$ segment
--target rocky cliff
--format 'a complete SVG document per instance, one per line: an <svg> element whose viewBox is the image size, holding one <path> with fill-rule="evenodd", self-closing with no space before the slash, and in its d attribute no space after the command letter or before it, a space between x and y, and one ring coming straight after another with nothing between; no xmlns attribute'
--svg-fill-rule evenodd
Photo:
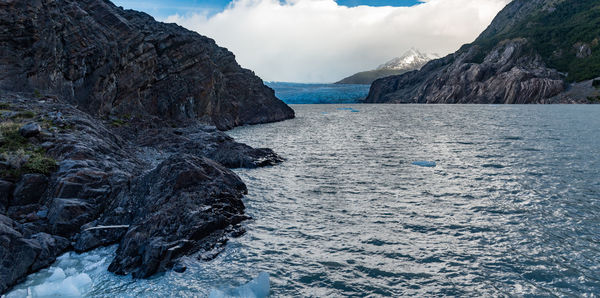
<svg viewBox="0 0 600 298"><path fill-rule="evenodd" d="M597 14L588 14L589 8L598 8L599 4L595 1L553 0L515 0L502 10L489 27L471 44L464 46L455 53L428 63L421 70L381 79L374 82L365 101L371 103L487 103L510 104L551 103L592 103L600 94L596 88L588 88L593 78L600 76L600 67L593 67L572 68L580 63L593 65L596 60L596 48L591 46L600 36L600 29L585 30L586 35L576 34L575 28L584 29L588 28L586 21L600 19ZM571 28L563 37L558 37L565 28Z"/></svg>
<svg viewBox="0 0 600 298"><path fill-rule="evenodd" d="M232 54L209 39L175 25L159 23L143 13L123 10L104 0L6 0L0 2L0 260L0 295L30 273L50 265L61 254L69 250L86 251L99 246L118 244L117 252L109 270L118 274L131 274L135 277L146 277L175 266L178 271L186 269L178 263L181 256L195 256L200 259L210 259L220 251L229 238L243 234L242 221L246 219L242 197L247 191L243 181L228 168L270 166L283 160L269 148L256 149L237 142L219 130L241 125L283 120L294 116L293 110L275 97L274 92L250 71L240 68Z"/></svg>
<svg viewBox="0 0 600 298"><path fill-rule="evenodd" d="M273 90L265 86L260 78L238 65L233 54L226 49L217 46L213 40L173 24L160 23L144 13L119 8L106 0L33 0L8 0L0 2L0 89L54 94L83 110L97 116L118 115L151 115L180 122L196 119L216 125L219 129L228 129L239 125L269 122L293 118L294 112L274 96Z"/></svg>

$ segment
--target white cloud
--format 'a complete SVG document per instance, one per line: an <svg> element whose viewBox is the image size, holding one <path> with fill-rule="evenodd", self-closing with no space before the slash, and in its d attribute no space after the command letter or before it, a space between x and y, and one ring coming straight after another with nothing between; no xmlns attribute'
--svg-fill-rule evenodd
<svg viewBox="0 0 600 298"><path fill-rule="evenodd" d="M411 47L415 47L429 53L447 54L456 50L463 44L473 41L479 33L485 29L499 10L507 4L510 0L426 0L422 4L411 7L372 7L368 6L348 7L337 5L334 0L292 0L282 3L278 0L236 0L225 11L209 17L205 14L173 15L163 21L174 22L212 38L220 45L226 47L234 53L242 66L253 70L266 81L317 82L332 82L359 71L370 69L394 57L398 56Z"/></svg>

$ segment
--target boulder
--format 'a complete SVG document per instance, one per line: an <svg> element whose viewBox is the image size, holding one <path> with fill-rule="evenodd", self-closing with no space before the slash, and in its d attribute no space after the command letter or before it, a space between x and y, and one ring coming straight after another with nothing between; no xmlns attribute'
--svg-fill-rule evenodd
<svg viewBox="0 0 600 298"><path fill-rule="evenodd" d="M28 138L36 136L41 133L41 127L39 124L35 123L29 123L27 124L26 124L20 128L19 133L24 137Z"/></svg>

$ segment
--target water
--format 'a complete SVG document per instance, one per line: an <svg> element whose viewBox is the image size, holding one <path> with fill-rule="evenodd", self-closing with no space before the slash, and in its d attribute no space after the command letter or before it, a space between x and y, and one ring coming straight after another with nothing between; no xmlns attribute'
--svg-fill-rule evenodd
<svg viewBox="0 0 600 298"><path fill-rule="evenodd" d="M307 84L295 83L273 82L268 82L267 85L275 90L276 96L288 104L322 104L345 103L356 103L365 98L368 94L371 85L358 85L336 84Z"/></svg>
<svg viewBox="0 0 600 298"><path fill-rule="evenodd" d="M268 272L271 292L273 297L376 296L570 296L597 297L600 289L600 106L352 105L295 105L297 119L278 123L237 128L230 133L239 140L254 146L270 147L288 159L282 165L260 169L236 171L248 185L249 193L245 200L247 212L254 219L246 222L248 233L229 242L226 250L214 260L206 263L188 260L189 269L184 274L169 272L144 281L115 276L101 269L107 266L114 248L106 248L81 256L71 254L68 259L83 260L100 257L104 262L89 270L84 268L72 273L86 272L92 281L84 291L85 295L207 296L213 291L228 292ZM42 273L30 277L29 284L46 283ZM421 167L414 162L435 163L435 167Z"/></svg>

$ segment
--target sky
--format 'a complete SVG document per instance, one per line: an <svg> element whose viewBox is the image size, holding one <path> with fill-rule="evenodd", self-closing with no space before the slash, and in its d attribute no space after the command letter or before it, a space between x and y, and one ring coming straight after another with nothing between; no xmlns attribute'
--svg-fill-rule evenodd
<svg viewBox="0 0 600 298"><path fill-rule="evenodd" d="M463 44L473 41L489 24L493 17L511 0L289 0L113 0L117 5L146 12L160 21L175 23L214 39L219 45L227 48L234 53L239 64L252 70L265 81L306 82L334 82L359 71L370 70L414 47L426 53L444 55L454 52Z"/></svg>
<svg viewBox="0 0 600 298"><path fill-rule="evenodd" d="M143 11L152 15L158 19L163 19L171 15L177 14L184 15L192 13L208 13L210 16L223 11L233 0L112 0L116 5L131 9ZM421 2L418 0L335 0L336 3L343 6L354 7L361 5L366 5L379 7L382 6L393 6L397 7L408 6L412 6Z"/></svg>

